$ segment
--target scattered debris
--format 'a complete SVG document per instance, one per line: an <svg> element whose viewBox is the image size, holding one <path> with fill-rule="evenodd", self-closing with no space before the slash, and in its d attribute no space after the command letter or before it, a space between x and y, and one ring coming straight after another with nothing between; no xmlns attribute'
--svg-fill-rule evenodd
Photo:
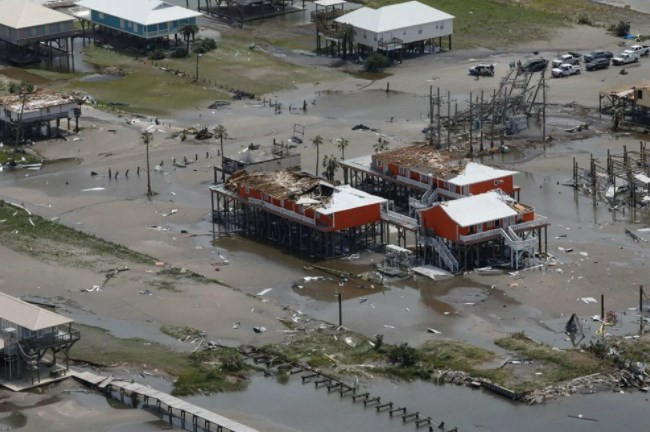
<svg viewBox="0 0 650 432"><path fill-rule="evenodd" d="M429 333L437 334L441 334L441 332L437 330L432 328L428 328L427 331Z"/></svg>
<svg viewBox="0 0 650 432"><path fill-rule="evenodd" d="M260 326L258 327L253 327L254 332L257 333L263 333L267 331L266 327Z"/></svg>
<svg viewBox="0 0 650 432"><path fill-rule="evenodd" d="M256 294L258 296L263 296L273 290L271 289L273 288L267 288L263 290Z"/></svg>

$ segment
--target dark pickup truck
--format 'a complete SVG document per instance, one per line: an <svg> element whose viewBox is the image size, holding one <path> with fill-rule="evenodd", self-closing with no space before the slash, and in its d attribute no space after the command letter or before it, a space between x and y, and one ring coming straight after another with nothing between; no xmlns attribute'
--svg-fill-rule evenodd
<svg viewBox="0 0 650 432"><path fill-rule="evenodd" d="M605 69L609 68L610 64L610 60L608 58L600 57L601 58L596 58L591 61L586 63L585 68L588 71L593 71L601 69Z"/></svg>

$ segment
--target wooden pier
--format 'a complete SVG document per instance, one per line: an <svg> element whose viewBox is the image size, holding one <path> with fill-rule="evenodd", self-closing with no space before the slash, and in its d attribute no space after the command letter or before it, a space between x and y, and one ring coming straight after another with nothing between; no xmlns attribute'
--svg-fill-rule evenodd
<svg viewBox="0 0 650 432"><path fill-rule="evenodd" d="M133 407L137 407L140 400L143 408L148 408L151 402L155 402L159 413L162 413L163 404L166 408L166 414L171 425L175 410L183 428L184 428L188 415L191 416L192 430L196 432L200 428L206 431L210 431L212 426L214 431L233 432L259 432L259 431L210 411L192 404L170 395L138 383L103 376L88 372L75 372L74 377L97 388L111 393L117 391L124 403L124 396L130 397Z"/></svg>
<svg viewBox="0 0 650 432"><path fill-rule="evenodd" d="M264 364L268 373L275 374L286 371L289 375L299 375L303 384L313 382L316 389L326 387L329 393L338 392L341 399L349 395L353 404L363 403L363 408L374 407L376 413L388 413L389 418L400 416L403 424L412 423L417 431L423 427L430 432L458 432L457 428L448 429L442 421L436 426L431 416L423 417L419 411L410 411L404 406L397 406L393 401L382 401L381 396L373 396L368 392L358 393L358 387L349 385L334 377L321 372L301 363L282 360L282 356L274 352L251 346L243 346L239 348L240 353L257 364Z"/></svg>

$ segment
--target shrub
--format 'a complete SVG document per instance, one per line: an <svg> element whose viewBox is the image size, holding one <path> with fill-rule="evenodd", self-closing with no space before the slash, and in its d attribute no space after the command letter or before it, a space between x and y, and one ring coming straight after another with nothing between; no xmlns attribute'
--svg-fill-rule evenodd
<svg viewBox="0 0 650 432"><path fill-rule="evenodd" d="M384 69L389 66L389 60L385 55L375 52L366 58L364 65L364 69L369 72L380 72Z"/></svg>
<svg viewBox="0 0 650 432"><path fill-rule="evenodd" d="M193 52L198 53L202 54L216 49L217 45L215 40L211 38L206 38L198 40L194 47Z"/></svg>
<svg viewBox="0 0 650 432"><path fill-rule="evenodd" d="M160 49L155 49L155 50L150 53L149 52L148 59L151 60L161 60L165 58L166 57L164 51Z"/></svg>
<svg viewBox="0 0 650 432"><path fill-rule="evenodd" d="M627 22L622 20L617 23L617 24L610 26L609 30L617 36L622 37L624 37L628 35L630 30L630 22Z"/></svg>
<svg viewBox="0 0 650 432"><path fill-rule="evenodd" d="M187 49L183 47L178 47L172 52L171 57L174 58L182 58L187 57L188 53Z"/></svg>
<svg viewBox="0 0 650 432"><path fill-rule="evenodd" d="M392 348L388 355L388 358L391 363L398 364L404 368L413 366L417 363L419 355L416 349L408 345L408 343L404 343L396 347Z"/></svg>
<svg viewBox="0 0 650 432"><path fill-rule="evenodd" d="M374 347L373 347L375 351L379 351L382 348L383 344L383 340L384 336L382 334L378 334L375 336L374 343Z"/></svg>
<svg viewBox="0 0 650 432"><path fill-rule="evenodd" d="M591 26L593 25L593 23L588 15L584 14L580 14L577 20L577 21L578 24Z"/></svg>

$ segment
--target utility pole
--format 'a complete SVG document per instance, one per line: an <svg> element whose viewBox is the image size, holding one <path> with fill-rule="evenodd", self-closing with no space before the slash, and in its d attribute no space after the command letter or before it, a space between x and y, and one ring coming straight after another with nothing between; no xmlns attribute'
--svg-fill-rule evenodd
<svg viewBox="0 0 650 432"><path fill-rule="evenodd" d="M450 148L450 143L451 135L450 137L451 129L451 100L450 91L448 91L447 100L447 150L451 149Z"/></svg>
<svg viewBox="0 0 650 432"><path fill-rule="evenodd" d="M542 72L542 94L543 98L542 115L542 140L544 144L544 149L545 151L546 133L546 93L545 74L546 70L545 68Z"/></svg>
<svg viewBox="0 0 650 432"><path fill-rule="evenodd" d="M479 124L479 131L481 135L481 145L479 149L482 154L483 152L483 90L481 90L481 104L479 112L479 120L478 118Z"/></svg>
<svg viewBox="0 0 650 432"><path fill-rule="evenodd" d="M198 82L199 78L199 58L203 55L197 52L196 57L196 68L195 77L195 81Z"/></svg>
<svg viewBox="0 0 650 432"><path fill-rule="evenodd" d="M494 149L494 126L495 120L496 98L496 90L497 89L493 90L492 105L491 122L490 143L490 147Z"/></svg>
<svg viewBox="0 0 650 432"><path fill-rule="evenodd" d="M470 92L469 97L469 121L470 125L469 136L469 141L470 145L469 150L471 156L473 153L473 97L472 92Z"/></svg>
<svg viewBox="0 0 650 432"><path fill-rule="evenodd" d="M338 319L339 325L340 328L342 325L342 293L340 292L336 293L336 294L338 301L339 321Z"/></svg>
<svg viewBox="0 0 650 432"><path fill-rule="evenodd" d="M438 141L437 148L441 148L441 115L440 111L441 107L440 93L440 89L438 86L437 91L437 96L436 100L437 104L437 137Z"/></svg>
<svg viewBox="0 0 650 432"><path fill-rule="evenodd" d="M432 91L433 86L431 85L430 84L429 101L429 145L433 147L433 89Z"/></svg>

